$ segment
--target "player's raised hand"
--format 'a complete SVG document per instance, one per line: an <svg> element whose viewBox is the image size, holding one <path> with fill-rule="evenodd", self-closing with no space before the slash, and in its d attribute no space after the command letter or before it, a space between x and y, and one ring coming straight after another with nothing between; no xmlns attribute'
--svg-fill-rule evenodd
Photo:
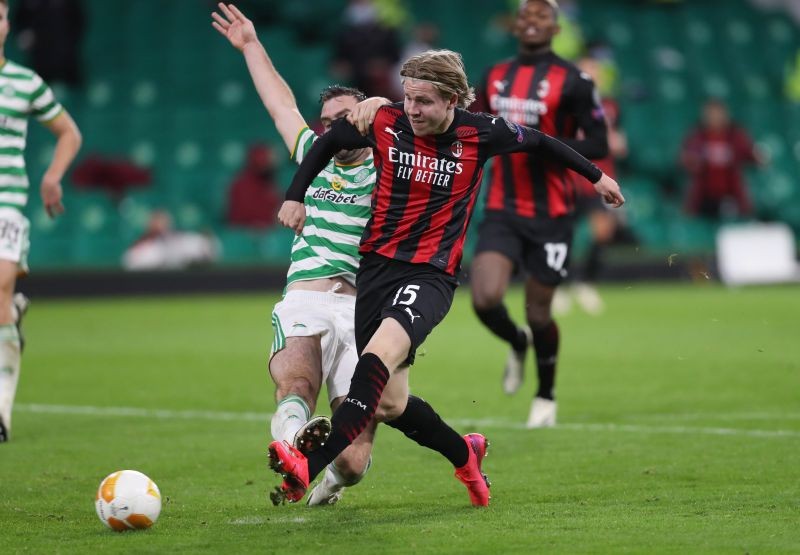
<svg viewBox="0 0 800 555"><path fill-rule="evenodd" d="M217 5L222 15L212 11L212 26L224 36L225 36L234 47L241 51L249 43L258 41L256 32L253 23L233 4L225 4L221 2Z"/></svg>
<svg viewBox="0 0 800 555"><path fill-rule="evenodd" d="M608 204L618 208L624 204L625 200L622 194L619 186L615 180L604 173L599 181L594 184L594 188L602 197L604 201Z"/></svg>
<svg viewBox="0 0 800 555"><path fill-rule="evenodd" d="M296 201L286 200L282 205L278 214L278 219L282 225L295 231L298 236L303 229L306 216L305 208L304 204Z"/></svg>
<svg viewBox="0 0 800 555"><path fill-rule="evenodd" d="M388 99L381 97L371 97L356 104L352 111L348 114L347 119L350 123L356 126L361 135L367 136L370 127L374 121L378 109L382 106L391 103Z"/></svg>
<svg viewBox="0 0 800 555"><path fill-rule="evenodd" d="M65 209L62 203L63 194L61 185L59 180L50 179L46 174L42 179L41 188L41 195L44 207L48 215L52 218L54 218L63 213Z"/></svg>

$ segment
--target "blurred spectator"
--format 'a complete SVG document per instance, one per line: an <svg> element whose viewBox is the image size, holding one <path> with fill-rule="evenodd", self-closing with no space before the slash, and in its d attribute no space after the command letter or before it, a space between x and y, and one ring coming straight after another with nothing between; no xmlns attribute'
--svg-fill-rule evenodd
<svg viewBox="0 0 800 555"><path fill-rule="evenodd" d="M83 6L81 0L18 0L12 4L14 15L12 26L16 29L18 47L28 54L31 66L46 81L52 84L60 82L74 87L81 86L83 78L80 55L85 22Z"/></svg>
<svg viewBox="0 0 800 555"><path fill-rule="evenodd" d="M800 2L797 0L750 0L752 4L756 5L763 10L772 11L779 9L785 10L794 20L798 24L800 24Z"/></svg>
<svg viewBox="0 0 800 555"><path fill-rule="evenodd" d="M381 22L378 16L378 10L373 0L350 0L344 14L344 24L336 40L333 62L333 72L341 79L347 81L355 87L363 91L369 96L379 96L388 97L392 95L394 82L393 68L400 60L401 47L396 29Z"/></svg>
<svg viewBox="0 0 800 555"><path fill-rule="evenodd" d="M438 48L438 44L440 35L440 30L438 26L431 22L423 22L414 26L411 32L411 40L407 42L403 49L401 57L392 72L394 76L394 89L393 94L388 98L399 99L403 98L403 91L402 82L400 78L400 71L403 65L403 61L429 50Z"/></svg>
<svg viewBox="0 0 800 555"><path fill-rule="evenodd" d="M183 269L192 266L208 264L217 260L219 253L218 241L210 235L194 232L181 232L174 229L172 216L166 210L157 210L152 213L145 232L123 255L123 268L131 271Z"/></svg>
<svg viewBox="0 0 800 555"><path fill-rule="evenodd" d="M731 121L727 107L721 99L711 98L703 105L700 125L689 132L682 145L681 162L691 178L684 209L690 214L714 220L718 220L725 217L746 216L752 213L752 206L742 173L743 166L753 163L764 164L766 159L756 148L745 130Z"/></svg>
<svg viewBox="0 0 800 555"><path fill-rule="evenodd" d="M108 158L103 155L94 153L83 159L75 168L72 175L72 181L76 186L84 188L96 188L109 191L116 200L120 199L129 188L150 185L152 176L150 169L138 166L132 162L123 158Z"/></svg>
<svg viewBox="0 0 800 555"><path fill-rule="evenodd" d="M251 147L248 153L244 168L236 176L229 191L229 199L227 219L228 223L235 226L258 228L266 228L275 225L277 210L282 200L278 194L275 178L276 171L274 153L269 146L259 144Z"/></svg>

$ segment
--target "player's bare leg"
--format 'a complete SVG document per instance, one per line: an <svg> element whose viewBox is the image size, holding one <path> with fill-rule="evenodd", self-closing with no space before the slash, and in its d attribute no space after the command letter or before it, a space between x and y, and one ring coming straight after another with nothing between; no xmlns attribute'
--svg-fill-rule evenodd
<svg viewBox="0 0 800 555"><path fill-rule="evenodd" d="M489 480L482 471L481 464L490 444L481 434L471 434L461 437L447 425L427 402L420 398L409 394L409 366L403 364L393 372L384 390L376 412L376 419L402 432L410 439L422 446L436 451L448 458L455 468L455 476L467 487L471 502L475 506L486 506L489 502ZM464 443L467 448L464 459Z"/></svg>
<svg viewBox="0 0 800 555"><path fill-rule="evenodd" d="M410 339L402 325L392 318L385 318L365 349L356 367L348 396L333 415L333 430L327 444L307 457L274 441L270 446L270 463L272 468L283 476L287 494L290 499L297 500L303 496L310 481L351 443L367 426L374 417L380 403L384 405L383 415L393 417L403 405L400 399L388 396L382 397L391 373L396 372L408 355L411 345ZM486 449L470 449L470 438L460 436L442 421L429 404L413 396L408 398L402 414L387 423L418 443L435 450L450 460L457 470L456 475L468 488L473 505L484 506L489 502L488 485L482 476L480 465ZM407 378L408 372L401 371Z"/></svg>
<svg viewBox="0 0 800 555"><path fill-rule="evenodd" d="M326 505L332 505L338 502L342 495L345 488L358 484L365 476L371 464L371 455L377 423L374 418L364 431L330 464L326 468L322 479L312 490L309 495L307 504L311 506ZM334 412L345 398L340 396L331 403L331 408Z"/></svg>
<svg viewBox="0 0 800 555"><path fill-rule="evenodd" d="M556 287L543 284L530 277L526 282L525 288L526 308L526 317L533 334L533 343L539 381L538 389L532 403L527 424L528 428L549 427L556 425L556 404L554 391L559 343L559 330L556 322L552 319L551 306Z"/></svg>
<svg viewBox="0 0 800 555"><path fill-rule="evenodd" d="M6 260L0 260L0 443L7 441L10 437L12 410L20 373L21 352L19 335L16 325L12 302L18 269L18 263Z"/></svg>
<svg viewBox="0 0 800 555"><path fill-rule="evenodd" d="M276 386L276 394L277 408L271 422L271 431L275 440L288 442L294 444L297 433L308 422L316 407L316 402L321 386L322 373L321 368L321 343L318 335L308 337L290 337L286 339L286 346L274 354L270 362L270 373ZM313 435L311 431L308 439L313 441ZM320 438L323 442L327 436ZM309 445L309 450L315 446Z"/></svg>
<svg viewBox="0 0 800 555"><path fill-rule="evenodd" d="M513 262L500 252L484 251L475 256L471 266L471 287L473 308L481 321L491 332L508 343L510 347L503 373L503 389L506 394L512 394L519 390L524 380L524 363L528 348L531 343L531 334L527 326L519 326L511 319L503 302L513 271Z"/></svg>

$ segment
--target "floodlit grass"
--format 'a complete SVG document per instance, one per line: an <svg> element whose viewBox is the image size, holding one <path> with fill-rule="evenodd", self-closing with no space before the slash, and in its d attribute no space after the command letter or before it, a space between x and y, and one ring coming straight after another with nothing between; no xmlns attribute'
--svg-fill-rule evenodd
<svg viewBox="0 0 800 555"><path fill-rule="evenodd" d="M500 373L507 349L480 326L470 309L467 288L460 290L450 315L427 341L411 374L412 391L428 400L459 432L482 431L493 443L485 468L493 482L491 508L475 511L446 461L386 427L379 430L372 470L335 508L271 507L266 494L279 480L266 468L267 416L275 408L265 360L271 342L270 311L276 296L149 298L122 300L34 301L24 327L28 338L11 442L0 446L0 553L202 553L763 553L796 552L800 547L800 289L784 287L729 290L712 286L636 286L604 288L607 312L596 319L576 310L560 319L562 347L558 385L560 427L550 430L522 430L535 382L530 378L518 395L506 398L500 388ZM118 534L106 529L94 514L93 497L101 478L122 467L142 470L157 482L166 501L159 521L150 531ZM511 311L519 315L523 303L517 290L508 298Z"/></svg>

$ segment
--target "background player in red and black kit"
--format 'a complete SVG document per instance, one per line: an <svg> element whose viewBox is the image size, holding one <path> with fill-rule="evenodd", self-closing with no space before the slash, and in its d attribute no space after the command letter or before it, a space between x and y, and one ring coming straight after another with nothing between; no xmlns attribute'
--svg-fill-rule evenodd
<svg viewBox="0 0 800 555"><path fill-rule="evenodd" d="M524 359L531 340L535 351L539 384L528 421L529 428L555 425L554 386L560 331L551 316L551 303L557 285L566 277L574 224L575 190L566 168L560 161L522 154L510 154L494 159L487 195L485 217L482 223L470 274L473 305L480 320L496 335L511 345L503 380L504 391L510 395L518 390L524 377ZM573 65L555 55L551 48L552 39L558 32L558 6L554 0L528 0L521 5L513 29L519 41L519 54L516 58L499 63L489 69L478 92L478 100L472 109L492 113L515 123L533 127L562 141L587 158L601 159L607 154L606 125L592 82ZM515 268L526 272L525 301L527 326L520 327L509 316L503 299ZM579 128L584 132L581 140L575 138Z"/></svg>
<svg viewBox="0 0 800 555"><path fill-rule="evenodd" d="M631 231L625 224L623 211L611 210L596 193L592 184L580 176L570 172L576 186L576 217L588 219L591 241L583 264L580 268L573 262L573 268L578 268L577 272L571 271L570 279L575 280L568 291L561 286L554 297L553 306L555 314L567 312L571 307L571 293L577 302L587 313L595 315L603 312L604 304L594 285L601 270L603 254L606 246L613 242L633 243L635 239ZM620 123L620 107L617 101L610 96L602 96L601 101L608 132L608 155L604 158L592 161L605 173L616 179L617 175L616 166L618 161L624 160L628 156L627 137ZM577 61L578 68L592 78L599 91L604 91L603 80L604 74L602 64L598 59L588 56Z"/></svg>
<svg viewBox="0 0 800 555"><path fill-rule="evenodd" d="M284 475L288 498L301 499L311 480L363 430L373 416L402 431L417 443L442 453L456 467L456 476L467 486L473 505L487 506L490 494L480 464L486 450L486 440L479 433L460 437L421 399L408 396L408 369L420 344L447 313L452 301L466 233L482 178L482 166L489 157L504 153L524 151L567 165L594 183L606 200L619 206L624 202L617 183L584 158L556 140L537 131L485 114L473 114L462 109L473 100L459 54L449 51L429 51L409 59L402 68L405 102L384 106L378 112L366 138L349 122L340 119L311 149L295 177L279 215L281 222L299 232L306 217L301 202L307 186L338 150L372 146L377 174L371 217L364 232L359 250L363 256L358 272L355 322L357 350L361 353L346 399L332 415L332 433L325 444L307 458L287 444L273 442L269 447L271 467Z"/></svg>

